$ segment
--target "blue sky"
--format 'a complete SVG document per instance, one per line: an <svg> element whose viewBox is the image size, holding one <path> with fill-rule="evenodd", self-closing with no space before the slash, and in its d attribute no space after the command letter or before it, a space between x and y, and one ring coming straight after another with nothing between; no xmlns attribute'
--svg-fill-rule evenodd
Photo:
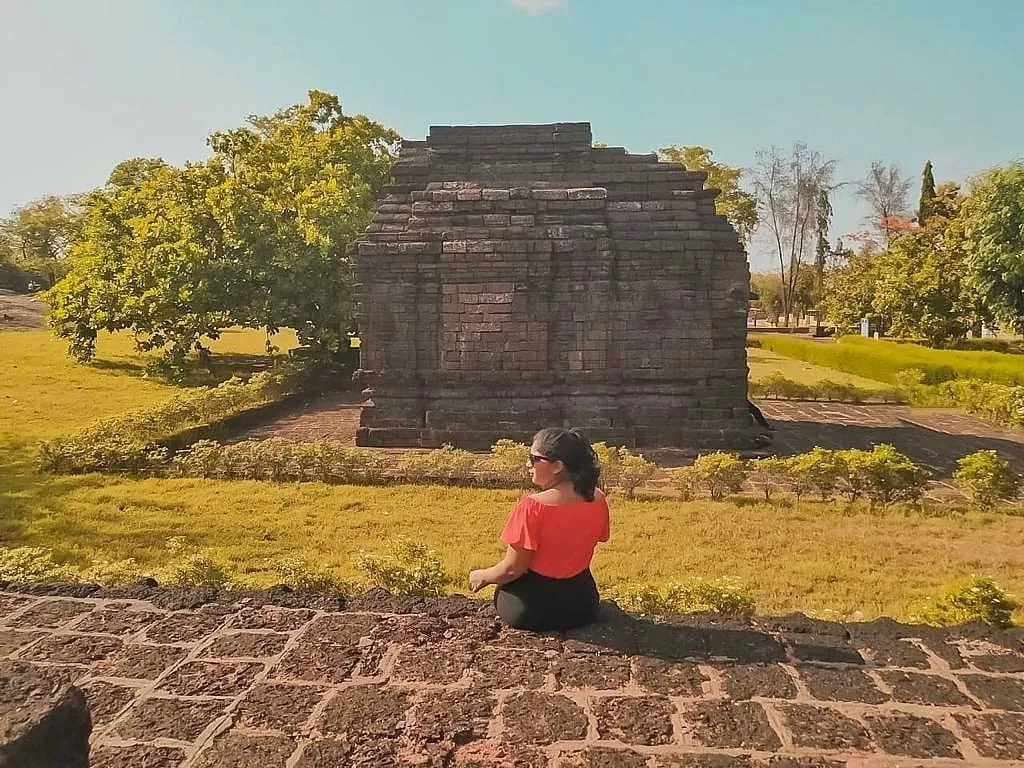
<svg viewBox="0 0 1024 768"><path fill-rule="evenodd" d="M749 167L758 148L801 140L837 162L840 180L861 178L873 159L897 164L914 179L915 200L924 161L931 158L938 180L957 180L1024 155L1024 55L1018 47L1024 24L1024 3L1019 0L914 0L843 2L836 0L314 0L285 3L260 0L0 0L0 214L43 194L81 191L103 183L113 164L131 156L159 156L173 163L204 156L209 131L239 125L247 114L266 113L302 100L310 87L338 93L347 112L366 112L410 138L423 138L431 124L591 121L596 139L643 153L668 144L704 144L723 162ZM837 199L833 235L862 228L866 211L847 193ZM771 262L756 245L750 256L755 268Z"/></svg>

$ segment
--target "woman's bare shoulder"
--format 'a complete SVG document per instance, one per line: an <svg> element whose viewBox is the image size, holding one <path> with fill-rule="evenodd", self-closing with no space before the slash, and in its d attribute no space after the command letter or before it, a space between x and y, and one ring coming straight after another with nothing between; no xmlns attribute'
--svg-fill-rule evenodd
<svg viewBox="0 0 1024 768"><path fill-rule="evenodd" d="M534 501L546 504L551 504L558 503L560 499L560 495L556 489L547 489L529 494L525 497Z"/></svg>

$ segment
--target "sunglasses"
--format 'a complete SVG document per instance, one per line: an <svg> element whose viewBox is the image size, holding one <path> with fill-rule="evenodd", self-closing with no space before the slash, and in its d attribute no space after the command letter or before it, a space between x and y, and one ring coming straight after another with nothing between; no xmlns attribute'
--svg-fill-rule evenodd
<svg viewBox="0 0 1024 768"><path fill-rule="evenodd" d="M528 458L528 462L529 466L533 467L537 462L553 462L557 460L551 458L536 454L531 453Z"/></svg>

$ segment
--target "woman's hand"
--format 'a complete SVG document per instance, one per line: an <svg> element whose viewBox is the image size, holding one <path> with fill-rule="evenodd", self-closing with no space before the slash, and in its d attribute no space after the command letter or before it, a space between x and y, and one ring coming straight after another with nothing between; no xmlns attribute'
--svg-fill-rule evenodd
<svg viewBox="0 0 1024 768"><path fill-rule="evenodd" d="M471 591L475 593L490 583L486 575L486 569L477 569L469 572L469 583Z"/></svg>

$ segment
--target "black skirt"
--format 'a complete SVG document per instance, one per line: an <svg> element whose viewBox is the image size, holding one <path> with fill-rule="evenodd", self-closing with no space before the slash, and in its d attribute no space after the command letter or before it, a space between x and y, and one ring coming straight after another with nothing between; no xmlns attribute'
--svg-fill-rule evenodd
<svg viewBox="0 0 1024 768"><path fill-rule="evenodd" d="M511 627L535 631L560 631L582 626L592 622L597 618L599 603L598 590L590 570L586 570L570 578L554 578L541 575L529 570L516 580L498 587L494 596L494 605L499 616Z"/></svg>

